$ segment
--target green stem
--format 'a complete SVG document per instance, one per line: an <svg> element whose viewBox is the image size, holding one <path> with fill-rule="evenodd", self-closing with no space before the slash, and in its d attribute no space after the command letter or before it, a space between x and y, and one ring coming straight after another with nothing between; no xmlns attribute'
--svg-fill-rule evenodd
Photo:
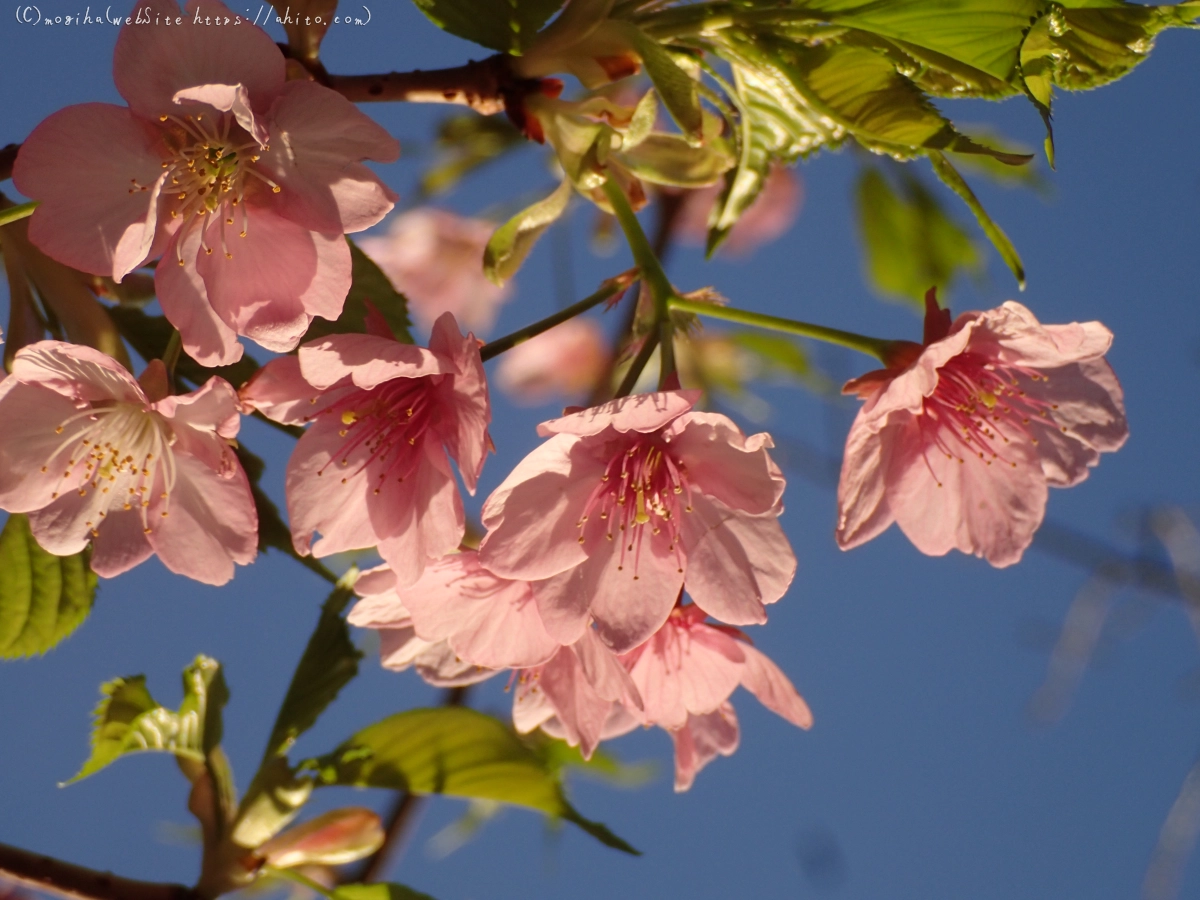
<svg viewBox="0 0 1200 900"><path fill-rule="evenodd" d="M294 882L307 888L331 900L336 900L335 894L329 889L292 868L278 868L268 865L259 870L264 874Z"/></svg>
<svg viewBox="0 0 1200 900"><path fill-rule="evenodd" d="M39 204L36 200L21 204L8 207L0 211L0 227L30 216Z"/></svg>
<svg viewBox="0 0 1200 900"><path fill-rule="evenodd" d="M173 380L175 370L181 353L181 334L178 329L173 329L170 337L161 357L161 359L169 375Z"/></svg>
<svg viewBox="0 0 1200 900"><path fill-rule="evenodd" d="M622 398L630 394L659 342L659 333L655 331L646 336L645 342L634 360L614 395L614 399Z"/></svg>
<svg viewBox="0 0 1200 900"><path fill-rule="evenodd" d="M637 269L632 269L605 281L598 291L550 316L486 344L480 351L481 358L485 362L506 351L604 302L630 286L637 277Z"/></svg>
<svg viewBox="0 0 1200 900"><path fill-rule="evenodd" d="M654 303L654 323L661 354L659 389L663 388L667 380L675 374L674 345L674 329L670 317L670 305L677 297L674 289L666 275L658 258L621 188L614 179L610 178L604 183L604 191L623 231L633 256ZM631 367L630 374L636 371Z"/></svg>
<svg viewBox="0 0 1200 900"><path fill-rule="evenodd" d="M671 308L681 311L751 326L793 334L857 350L885 361L898 342L865 336L855 333L780 317L732 308L694 302L675 297L670 300Z"/></svg>

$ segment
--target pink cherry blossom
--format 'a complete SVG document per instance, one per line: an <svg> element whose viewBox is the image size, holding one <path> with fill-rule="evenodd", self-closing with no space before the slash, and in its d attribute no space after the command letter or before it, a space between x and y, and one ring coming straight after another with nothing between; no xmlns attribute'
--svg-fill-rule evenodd
<svg viewBox="0 0 1200 900"><path fill-rule="evenodd" d="M403 587L418 580L427 563L457 549L464 534L464 511L449 459L453 456L467 489L473 493L489 447L490 404L477 340L461 334L452 314L446 313L434 325L428 350L375 334L338 334L302 345L297 355L275 359L242 388L242 403L283 424L313 423L297 443L287 469L286 491L293 542L298 553L320 556L375 545ZM313 532L323 536L313 545Z"/></svg>
<svg viewBox="0 0 1200 900"><path fill-rule="evenodd" d="M522 403L541 404L556 395L574 396L591 388L608 367L609 353L602 330L594 320L575 318L562 323L506 352L501 358L495 373L495 382L506 392Z"/></svg>
<svg viewBox="0 0 1200 900"><path fill-rule="evenodd" d="M165 370L159 361L151 362L140 383L113 359L91 348L47 340L19 350L11 374L0 386L0 508L29 515L32 533L42 547L57 555L74 554L92 542L91 568L104 577L116 577L156 553L169 570L217 586L232 579L235 564L250 564L257 552L257 515L246 476L231 449L240 421L236 394L228 383L214 376L196 392L167 396Z"/></svg>
<svg viewBox="0 0 1200 900"><path fill-rule="evenodd" d="M1121 388L1105 357L1113 334L1099 322L1041 325L1026 307L1010 300L992 311L963 313L954 323L929 292L924 345L904 345L891 366L850 381L843 390L866 400L849 432L838 491L839 513L837 540L844 550L860 545L882 532L894 521L921 552L940 556L953 549L985 558L996 567L1017 563L1043 518L1049 487L1069 487L1083 481L1102 453L1117 450L1129 436Z"/></svg>
<svg viewBox="0 0 1200 900"><path fill-rule="evenodd" d="M514 725L519 732L526 733L538 728L579 748L585 758L590 758L601 741L626 733L636 727L639 720L633 715L641 710L642 701L632 680L616 655L599 640L593 630L588 627L574 644L561 647L545 665L514 672L516 684L513 711Z"/></svg>
<svg viewBox="0 0 1200 900"><path fill-rule="evenodd" d="M382 666L397 672L413 668L424 681L437 687L458 687L480 682L496 675L499 671L479 666L457 655L446 640L428 641L418 636L411 616L397 593L395 574L385 564L363 572L354 583L354 591L362 598L351 610L347 617L349 623L358 627L376 630L380 638L380 653Z"/></svg>
<svg viewBox="0 0 1200 900"><path fill-rule="evenodd" d="M512 286L498 287L486 278L483 272L483 252L496 226L490 222L462 217L444 210L422 206L394 217L387 235L363 237L359 245L380 267L398 291L406 295L410 309L421 326L428 327L444 312L452 312L465 328L486 333L494 323L499 307L510 295Z"/></svg>
<svg viewBox="0 0 1200 900"><path fill-rule="evenodd" d="M788 231L797 219L803 202L804 192L802 182L796 173L781 165L774 165L770 171L758 196L733 226L720 250L734 256L745 256L761 245L775 241ZM719 182L711 186L686 192L675 223L675 232L684 243L703 245L707 241L709 215L714 204L724 189L724 182Z"/></svg>
<svg viewBox="0 0 1200 900"><path fill-rule="evenodd" d="M812 726L812 712L786 676L770 659L753 647L741 632L727 626L705 624L705 612L693 604L678 606L650 640L621 657L643 701L642 712L634 715L644 725L658 725L670 733L676 745L676 790L687 790L696 772L719 752L729 756L737 747L737 722L728 699L739 684L751 692L768 708L804 730Z"/></svg>
<svg viewBox="0 0 1200 900"><path fill-rule="evenodd" d="M193 24L193 15L235 17L218 0L190 0L184 14L173 0L138 0L140 14L185 19L180 26L125 25L119 34L114 55L114 81L129 108L99 102L70 106L45 119L24 142L12 172L18 190L41 203L30 220L29 239L50 256L74 268L120 280L132 270L161 255L154 280L164 314L182 333L184 350L204 365L229 364L242 356L236 335L244 335L277 352L293 349L315 315L334 320L340 313L351 282L350 253L343 235L377 224L397 198L361 160L396 160L399 144L340 94L307 80L285 81L285 59L269 35L248 22L220 27Z"/></svg>
<svg viewBox="0 0 1200 900"><path fill-rule="evenodd" d="M652 635L668 617L683 586L705 611L732 625L765 622L764 604L777 601L787 589L795 570L795 559L778 523L785 479L766 451L774 445L765 433L747 437L724 415L691 411L699 392L671 391L623 398L539 425L539 433L550 439L524 459L484 504L483 521L488 531L480 548L480 562L489 570L506 578L530 581L547 632L563 645L576 642L594 618L600 638L617 652L628 651Z"/></svg>
<svg viewBox="0 0 1200 900"><path fill-rule="evenodd" d="M420 578L409 587L398 587L393 573L386 566L372 570L370 588L379 597L386 595L380 588L388 576L391 580L386 592L387 601L398 610L387 617L389 621L411 621L416 636L431 644L445 642L458 658L485 668L527 668L547 662L560 646L544 630L529 583L503 579L490 573L479 564L477 551L465 550L429 564ZM384 600L378 599L369 606L374 621L383 621Z"/></svg>

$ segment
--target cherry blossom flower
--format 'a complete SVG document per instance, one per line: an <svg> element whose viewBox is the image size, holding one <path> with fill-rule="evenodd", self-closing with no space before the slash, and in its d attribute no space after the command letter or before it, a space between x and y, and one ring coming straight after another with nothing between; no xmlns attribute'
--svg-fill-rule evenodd
<svg viewBox="0 0 1200 900"><path fill-rule="evenodd" d="M721 251L734 256L745 256L761 245L777 240L791 228L798 216L803 202L803 184L792 170L776 164L770 171L758 196L733 226L721 247ZM707 240L709 216L713 206L724 189L723 182L686 192L675 223L675 232L684 243L703 245Z"/></svg>
<svg viewBox="0 0 1200 900"><path fill-rule="evenodd" d="M380 654L382 667L395 671L404 671L412 667L425 682L438 687L458 687L480 682L497 674L498 670L475 665L457 655L446 640L428 641L418 636L411 616L397 592L395 575L387 565L363 571L355 582L354 591L362 598L351 610L347 617L349 623L358 627L376 630L380 638Z"/></svg>
<svg viewBox="0 0 1200 900"><path fill-rule="evenodd" d="M428 350L376 334L338 334L304 344L296 355L272 360L241 390L242 403L284 424L313 424L298 441L287 469L286 492L293 542L298 553L319 556L376 545L402 587L417 581L427 563L457 549L464 535L464 510L448 457L454 457L468 491L474 492L489 446L490 403L477 340L461 334L452 314L446 312L434 325ZM313 545L313 531L323 536Z"/></svg>
<svg viewBox="0 0 1200 900"><path fill-rule="evenodd" d="M99 102L70 106L47 118L25 139L12 176L19 191L41 203L30 220L29 238L49 256L79 270L120 280L134 269L161 255L154 282L164 314L182 333L184 350L204 365L229 364L241 357L240 333L277 352L294 348L314 316L336 319L352 282L350 252L343 235L377 224L397 198L361 161L397 159L398 143L342 96L312 81L285 81L285 58L269 36L249 22L217 28L192 24L192 15L234 17L218 0L190 0L184 15L173 0L142 0L136 5L148 15L185 18L178 28L129 24L119 32L114 57L114 81L129 108Z"/></svg>
<svg viewBox="0 0 1200 900"><path fill-rule="evenodd" d="M939 309L932 289L928 295L924 345L904 344L890 366L848 382L843 390L865 400L849 432L838 490L838 544L845 550L874 538L894 521L921 552L940 556L953 549L978 556L999 567L1017 563L1043 518L1049 487L1070 487L1084 480L1103 452L1116 451L1128 437L1122 390L1105 357L1113 334L1099 322L1042 325L1024 305L1010 301L990 311L963 313L951 325L949 312Z"/></svg>
<svg viewBox="0 0 1200 900"><path fill-rule="evenodd" d="M599 637L616 652L628 651L652 635L668 617L683 586L706 612L734 625L765 622L764 604L777 601L787 589L795 570L795 559L778 523L785 479L766 452L773 444L765 433L747 437L724 415L691 411L699 392L671 391L623 398L539 425L539 433L550 439L526 457L488 499L482 513L487 532L480 548L480 562L489 570L506 578L530 581L547 632L563 645L576 642L594 618Z"/></svg>
<svg viewBox="0 0 1200 900"><path fill-rule="evenodd" d="M372 621L411 622L416 636L432 645L445 642L458 658L483 668L527 668L547 662L560 646L545 632L528 583L499 578L481 567L474 549L446 556L428 565L420 578L409 587L398 587L393 573L385 566L373 570L368 585L375 596L361 615L371 614ZM392 613L384 612L389 604L396 609Z"/></svg>
<svg viewBox="0 0 1200 900"><path fill-rule="evenodd" d="M380 267L398 291L408 297L410 310L422 327L427 328L444 312L451 312L464 327L477 332L487 332L494 324L499 307L511 295L511 285L497 287L483 273L483 252L495 228L494 224L481 220L465 218L443 210L425 207L404 212L394 218L387 235L363 237L359 245Z"/></svg>
<svg viewBox="0 0 1200 900"><path fill-rule="evenodd" d="M727 626L706 624L704 611L692 604L675 607L668 619L649 641L621 657L642 699L644 708L637 717L642 725L657 725L670 732L676 748L676 791L687 790L699 770L718 754L731 755L738 745L738 725L729 698L739 684L755 695L765 706L796 726L807 729L813 724L810 709L785 675L769 658L753 647L741 632Z"/></svg>
<svg viewBox="0 0 1200 900"><path fill-rule="evenodd" d="M590 388L605 371L608 364L609 354L602 330L594 320L577 318L568 320L506 352L501 358L495 373L495 382L506 392L522 403L541 404L556 395L576 395Z"/></svg>
<svg viewBox="0 0 1200 900"><path fill-rule="evenodd" d="M0 508L28 515L32 534L44 549L59 556L77 553L92 541L91 567L100 575L114 578L156 553L169 570L217 586L232 579L235 564L248 564L256 557L257 515L246 476L229 445L240 429L237 396L229 384L216 376L192 393L168 397L166 373L160 360L151 362L140 382L111 358L91 348L45 340L21 349L15 356L12 373L0 386Z"/></svg>
<svg viewBox="0 0 1200 900"><path fill-rule="evenodd" d="M600 742L626 733L637 726L639 720L633 715L641 709L642 701L632 680L616 655L599 640L594 630L586 628L574 644L561 647L545 665L513 672L516 683L513 711L514 725L520 733L528 733L538 728L579 748L584 757L589 759Z"/></svg>

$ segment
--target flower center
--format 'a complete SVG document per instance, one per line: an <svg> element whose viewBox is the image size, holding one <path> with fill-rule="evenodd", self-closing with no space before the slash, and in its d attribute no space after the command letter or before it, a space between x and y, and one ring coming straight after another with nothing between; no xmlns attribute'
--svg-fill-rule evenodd
<svg viewBox="0 0 1200 900"><path fill-rule="evenodd" d="M181 246L184 238L193 228L200 228L202 250L208 256L215 250L205 242L211 216L220 221L219 242L221 251L229 260L233 257L225 229L237 225L239 238L247 237L250 217L245 202L246 190L256 181L264 183L275 193L280 192L280 186L256 168L260 153L270 149L262 146L227 112L189 114L184 116L160 115L160 122L169 123L166 140L172 154L161 164L167 172L161 194L169 206L172 219L183 219L176 245L178 265L184 265ZM134 180L130 193L150 189Z"/></svg>
<svg viewBox="0 0 1200 900"><path fill-rule="evenodd" d="M168 517L170 493L176 481L176 469L173 450L174 434L159 414L135 403L103 401L66 419L55 431L60 434L69 429L72 433L51 455L52 459L65 452L69 454L57 488L51 495L55 500L63 489L77 490L80 497L85 497L91 490L107 496L97 514L101 520L118 504L125 510L140 508L145 534L153 533L147 518L160 463L163 467L160 498L163 502L160 517ZM98 521L87 521L93 537L97 536ZM82 420L88 423L81 429L71 427ZM49 466L43 466L41 472L49 472Z"/></svg>
<svg viewBox="0 0 1200 900"><path fill-rule="evenodd" d="M375 463L376 471L374 493L378 494L389 477L401 482L417 468L421 453L419 443L431 426L435 404L431 395L433 385L429 376L417 378L398 378L368 390L354 392L320 412L318 416L336 416L340 421L339 435L345 439L340 452L317 472L321 476L331 464L346 469L350 464L350 457L361 448L365 448L366 456L352 472L345 472L341 480L344 485L352 475Z"/></svg>
<svg viewBox="0 0 1200 900"><path fill-rule="evenodd" d="M1022 378L1036 383L1049 381L1049 376L1030 368L1004 364L978 353L967 352L953 358L939 369L937 389L925 399L920 424L927 445L931 444L948 457L965 464L966 458L972 457L990 466L997 461L1017 468L1017 462L1005 456L1005 447L1024 440L1037 446L1034 428L1059 428L1051 413L1058 405L1030 395L1022 385Z"/></svg>
<svg viewBox="0 0 1200 900"><path fill-rule="evenodd" d="M606 541L620 540L618 570L624 569L627 554L634 554L632 563L636 573L647 528L653 537L666 531L669 541L667 551L675 554L682 573L682 555L679 547L680 511L691 512L690 495L685 468L653 437L642 437L610 458L603 476L588 498L578 525L580 530L579 543L584 544L600 540L599 535Z"/></svg>

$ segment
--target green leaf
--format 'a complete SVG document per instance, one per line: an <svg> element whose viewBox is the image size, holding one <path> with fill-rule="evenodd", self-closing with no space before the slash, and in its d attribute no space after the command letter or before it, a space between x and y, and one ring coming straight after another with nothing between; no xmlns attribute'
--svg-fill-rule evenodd
<svg viewBox="0 0 1200 900"><path fill-rule="evenodd" d="M572 195L572 185L570 180L564 179L550 195L519 212L494 232L485 249L483 262L484 272L494 284L503 285L520 267L542 233L563 214Z"/></svg>
<svg viewBox="0 0 1200 900"><path fill-rule="evenodd" d="M345 885L334 889L331 895L336 900L434 900L428 895L399 884L393 883L374 883L372 884L357 884Z"/></svg>
<svg viewBox="0 0 1200 900"><path fill-rule="evenodd" d="M900 192L896 191L877 168L869 167L860 175L856 191L858 221L865 257L866 273L873 288L882 295L902 298L922 309L924 294L933 284L944 290L962 270L979 271L981 259L972 241L960 225L948 216L937 201L917 179L906 173L900 176Z"/></svg>
<svg viewBox="0 0 1200 900"><path fill-rule="evenodd" d="M496 719L468 708L416 709L399 713L363 729L328 755L302 763L301 770L314 773L318 785L346 785L485 799L533 808L551 816L573 822L609 846L631 853L637 852L602 825L585 820L567 801L557 776L540 756L523 743L507 726Z"/></svg>
<svg viewBox="0 0 1200 900"><path fill-rule="evenodd" d="M219 662L204 656L199 656L183 673L184 699L178 711L171 711L155 702L145 686L145 677L141 675L115 679L101 686L104 698L96 708L91 744L91 755L79 772L67 784L74 783L104 768L125 754L146 751L170 752L183 759L203 764L207 753L215 748L221 738L221 711L228 697Z"/></svg>
<svg viewBox="0 0 1200 900"><path fill-rule="evenodd" d="M620 165L636 176L651 183L689 188L703 187L714 183L736 163L724 140L715 139L701 146L690 145L684 138L673 134L652 133L628 150L614 154Z"/></svg>
<svg viewBox="0 0 1200 900"><path fill-rule="evenodd" d="M929 156L934 170L938 177L965 202L975 215L977 220L984 232L1015 276L1020 289L1024 290L1026 281L1023 264L1015 247L1000 227L992 220L967 183L944 155L937 151L930 151Z"/></svg>
<svg viewBox="0 0 1200 900"><path fill-rule="evenodd" d="M1050 3L1029 29L1020 48L1020 74L1025 90L1045 120L1047 130L1046 153L1052 166L1054 161L1053 136L1050 121L1053 86L1074 90L1092 89L1122 77L1149 55L1157 35L1166 28L1190 26L1200 15L1200 3L1193 2L1170 6L1139 6L1124 4L1094 6L1078 1L1064 4Z"/></svg>
<svg viewBox="0 0 1200 900"><path fill-rule="evenodd" d="M701 141L703 120L696 82L675 60L663 45L652 39L634 25L622 22L619 33L627 40L642 60L646 73L652 82L668 112L691 144L696 145Z"/></svg>
<svg viewBox="0 0 1200 900"><path fill-rule="evenodd" d="M252 781L235 814L231 837L232 841L239 846L252 849L260 846L274 836L294 818L311 796L313 785L311 778L297 777L285 758L276 757L261 766Z"/></svg>
<svg viewBox="0 0 1200 900"><path fill-rule="evenodd" d="M345 301L341 315L334 321L314 317L303 338L304 342L339 333L362 333L366 331L365 320L369 302L381 313L398 341L412 344L407 311L407 299L397 290L378 266L347 236L352 262L352 284Z"/></svg>
<svg viewBox="0 0 1200 900"><path fill-rule="evenodd" d="M54 556L41 548L33 538L26 515L10 514L0 535L0 659L24 657L45 653L73 632L89 614L93 605L98 579L89 566L90 550L65 557Z"/></svg>
<svg viewBox="0 0 1200 900"><path fill-rule="evenodd" d="M298 736L311 728L325 708L335 700L343 687L356 677L362 653L354 646L342 613L354 596L349 582L338 584L323 604L318 622L299 661L271 732L264 755L264 763L272 758L286 755Z"/></svg>
<svg viewBox="0 0 1200 900"><path fill-rule="evenodd" d="M494 50L517 55L528 46L538 31L563 4L564 0L413 0L418 8L437 26L450 33Z"/></svg>

